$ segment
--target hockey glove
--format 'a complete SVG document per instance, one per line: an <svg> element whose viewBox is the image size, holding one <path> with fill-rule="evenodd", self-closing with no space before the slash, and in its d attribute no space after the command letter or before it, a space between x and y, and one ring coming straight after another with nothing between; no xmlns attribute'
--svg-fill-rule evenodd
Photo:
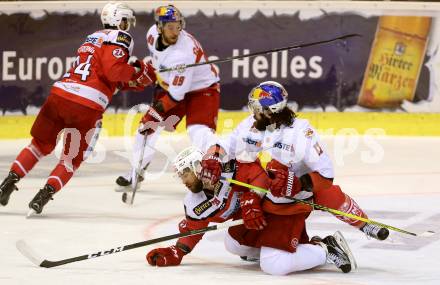
<svg viewBox="0 0 440 285"><path fill-rule="evenodd" d="M164 248L160 248L154 249L149 252L146 257L148 263L153 266L157 266L161 267L168 266L175 266L180 265L182 259L185 254L180 248L174 245L169 247Z"/></svg>
<svg viewBox="0 0 440 285"><path fill-rule="evenodd" d="M242 194L240 201L240 205L242 212L242 217L244 225L247 229L262 230L267 224L265 220L263 212L261 206L261 199L259 195L254 192L250 191Z"/></svg>
<svg viewBox="0 0 440 285"><path fill-rule="evenodd" d="M153 84L157 80L154 67L152 66L151 62L145 63L143 61L137 60L133 63L133 66L139 70L133 76L131 81L135 81L138 84L143 86L147 86Z"/></svg>
<svg viewBox="0 0 440 285"><path fill-rule="evenodd" d="M294 172L288 170L287 166L284 165L275 160L271 160L267 165L266 169L267 169L268 174L271 179L271 183L269 187L272 195L276 197L286 197L291 198L295 196L300 190L301 186L298 178L296 177Z"/></svg>
<svg viewBox="0 0 440 285"><path fill-rule="evenodd" d="M199 177L200 180L209 180L212 185L213 185L219 181L221 175L222 169L222 165L221 160L217 154L207 153L203 158L201 164L202 169L201 170Z"/></svg>
<svg viewBox="0 0 440 285"><path fill-rule="evenodd" d="M163 119L162 115L157 112L154 108L150 106L145 114L142 118L138 129L139 133L148 135L156 131L159 126L163 121Z"/></svg>

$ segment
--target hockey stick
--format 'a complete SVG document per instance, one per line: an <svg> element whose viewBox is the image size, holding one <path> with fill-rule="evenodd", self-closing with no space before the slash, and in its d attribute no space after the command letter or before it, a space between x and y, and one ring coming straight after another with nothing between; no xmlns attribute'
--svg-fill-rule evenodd
<svg viewBox="0 0 440 285"><path fill-rule="evenodd" d="M143 163L145 150L147 143L147 139L148 135L145 132L142 143L142 147L139 158L137 166L133 171L134 171L131 176L132 185L132 189L131 193L125 191L122 195L122 201L127 204L133 205L135 195L137 191L139 184L139 180L143 171L148 167L148 163L144 170L142 166ZM152 108L149 105L145 113L149 113L151 109L152 116L161 122L163 122L163 118ZM164 129L164 126L158 126L154 133L158 132L159 135Z"/></svg>
<svg viewBox="0 0 440 285"><path fill-rule="evenodd" d="M249 57L254 57L256 56L288 50L303 48L318 45L325 44L340 40L344 40L353 37L362 37L358 34L348 34L342 36L326 40L319 41L301 44L295 45L279 48L263 51L235 56L227 57L223 59L219 59L210 61L202 62L191 64L185 65L187 64L179 65L174 67L161 69L157 72L166 72L178 70L183 70L190 67L194 67L209 64L214 64L232 61L233 60Z"/></svg>
<svg viewBox="0 0 440 285"><path fill-rule="evenodd" d="M122 195L122 201L127 204L132 205L134 201L134 199L139 183L139 179L141 175L142 169L143 158L147 142L147 134L144 134L142 145L142 149L141 150L140 155L137 166L134 170L134 173L133 173L131 178L132 182L132 190L131 194L125 191Z"/></svg>
<svg viewBox="0 0 440 285"><path fill-rule="evenodd" d="M37 253L31 248L27 245L25 241L19 239L16 243L16 247L18 251L31 261L31 262L40 267L49 268L55 267L71 263L85 260L104 256L117 253L124 251L146 246L162 242L179 238L184 237L195 235L239 225L243 224L243 220L236 220L234 221L226 222L224 223L210 226L200 229L194 230L184 233L175 234L153 239L117 247L105 250L90 254L87 254L75 257L54 261L50 261L39 257Z"/></svg>
<svg viewBox="0 0 440 285"><path fill-rule="evenodd" d="M337 215L343 216L365 222L370 224L374 224L394 231L414 236L425 237L430 237L436 233L433 231L426 231L422 233L418 233L418 234L411 232L395 227L385 224L369 219L358 216L353 214L347 213L331 208L321 205L306 201L297 199L290 197L285 198L304 204L311 206L316 209L328 212ZM221 178L226 180L231 183L251 189L256 190L263 193L270 193L270 191L266 189L236 180L228 178Z"/></svg>

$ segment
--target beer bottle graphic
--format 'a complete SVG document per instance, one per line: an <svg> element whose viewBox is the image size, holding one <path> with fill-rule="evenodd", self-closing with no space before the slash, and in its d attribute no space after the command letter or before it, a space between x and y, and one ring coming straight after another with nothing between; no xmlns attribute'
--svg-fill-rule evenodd
<svg viewBox="0 0 440 285"><path fill-rule="evenodd" d="M411 16L381 16L379 20L373 44L371 49L369 58L358 100L358 104L362 106L371 108L396 107L400 105L403 100L407 100L412 101L414 97L420 72L424 59L431 22L431 17Z"/></svg>

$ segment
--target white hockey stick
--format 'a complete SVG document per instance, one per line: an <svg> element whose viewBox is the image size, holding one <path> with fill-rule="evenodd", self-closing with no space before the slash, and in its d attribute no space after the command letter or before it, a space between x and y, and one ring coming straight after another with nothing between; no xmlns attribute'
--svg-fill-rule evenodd
<svg viewBox="0 0 440 285"><path fill-rule="evenodd" d="M147 142L147 139L148 135L144 134L142 145L142 149L141 150L140 155L137 166L133 171L131 178L132 184L132 193L126 192L125 191L122 195L122 201L127 204L131 205L133 204L135 195L138 188L139 183L139 179L141 175L142 171L142 168L143 158Z"/></svg>
<svg viewBox="0 0 440 285"><path fill-rule="evenodd" d="M133 205L135 195L139 186L139 180L142 175L143 169L143 164L145 149L147 146L147 141L149 134L145 133L143 138L142 147L140 153L137 166L132 172L131 178L132 184L132 189L131 193L129 192L124 192L122 195L122 201L127 204ZM149 113L160 122L164 122L163 118L151 107L149 106L145 113ZM165 126L158 126L151 135L156 133L159 135L164 130Z"/></svg>

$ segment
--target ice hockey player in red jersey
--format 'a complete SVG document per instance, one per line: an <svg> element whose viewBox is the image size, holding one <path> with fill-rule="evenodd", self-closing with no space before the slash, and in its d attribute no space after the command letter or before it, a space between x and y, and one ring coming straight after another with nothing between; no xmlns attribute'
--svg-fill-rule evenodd
<svg viewBox="0 0 440 285"><path fill-rule="evenodd" d="M80 165L92 151L100 130L102 115L111 100L114 93L119 89L141 89L152 82L148 73L153 71L151 67L139 61L132 65L127 63L133 49L133 41L129 32L130 26L135 25L135 18L131 9L125 4L121 2L110 2L104 6L101 15L101 19L104 29L87 36L84 43L77 49L77 58L70 70L59 80L55 82L31 129L32 140L30 144L22 150L13 163L9 173L0 186L0 204L4 206L8 204L11 193L19 188L15 184L32 169L41 158L51 153L56 145L58 136L64 129L64 147L60 161L50 174L45 185L35 196L29 204L31 210L39 214L52 196L68 182Z"/></svg>
<svg viewBox="0 0 440 285"><path fill-rule="evenodd" d="M189 33L185 29L185 19L177 8L171 5L157 7L155 11L155 24L149 28L146 37L147 47L151 56L152 64L156 72L156 88L153 96L153 100L148 113L144 115L135 137L135 141L133 149L133 161L136 167L141 155L144 138L146 134L146 147L143 156L142 167L144 171L152 160L155 153L155 144L160 134L160 130L147 127L156 125L162 120L166 122L165 131L173 131L180 120L186 117L186 127L192 144L203 150L204 146L216 130L218 113L220 102L220 81L216 67L209 64L165 72L158 72L164 68L170 68L184 65L202 63L207 61L207 57L200 43ZM135 172L132 164L132 170L116 179L117 189L124 190L131 187L132 176Z"/></svg>
<svg viewBox="0 0 440 285"><path fill-rule="evenodd" d="M278 213L274 207L270 207L270 212L265 211L266 204L274 201L264 201L255 192L237 185L231 185L224 179L213 185L208 181L198 179L203 153L195 148L188 148L181 152L174 161L175 170L185 186L191 191L184 197L185 218L179 224L179 229L181 233L205 227L211 222L220 223L230 219L243 219L244 225L230 227L225 237L225 246L228 251L247 260L259 261L261 269L268 274L277 275L283 275L312 268L329 262L333 263L344 272L349 272L355 265L354 259L343 237L340 233L321 239L317 237L312 238L314 243L310 243L305 227L305 220L311 211L310 207L297 204L296 212L286 215ZM202 234L178 239L175 245L164 248L157 248L150 251L146 257L149 264L155 266L174 266L180 264L184 255L190 253L203 236ZM232 178L261 187L268 187L271 182L259 163L240 163L232 160L222 164L221 173L222 178Z"/></svg>
<svg viewBox="0 0 440 285"><path fill-rule="evenodd" d="M295 190L308 190L301 193L313 195L315 203L344 212L368 218L366 214L352 198L342 191L338 185L333 184L334 173L331 159L325 151L317 133L310 125L307 120L296 118L296 114L287 106L287 92L281 84L273 81L259 83L249 94L249 108L253 113L239 124L235 130L225 140L220 140L218 145L211 147L206 158L202 163L203 167L202 175L211 178L213 182L218 181L221 165L221 155L228 159L240 157L248 161L256 161L258 153L265 151L272 159L266 167L269 174L275 176L270 188L271 192L268 196L273 197L278 204L284 204L286 213L293 201L287 198L295 197ZM375 225L342 216L335 216L339 219L359 229L369 236L381 240L387 239L389 233L388 229Z"/></svg>

